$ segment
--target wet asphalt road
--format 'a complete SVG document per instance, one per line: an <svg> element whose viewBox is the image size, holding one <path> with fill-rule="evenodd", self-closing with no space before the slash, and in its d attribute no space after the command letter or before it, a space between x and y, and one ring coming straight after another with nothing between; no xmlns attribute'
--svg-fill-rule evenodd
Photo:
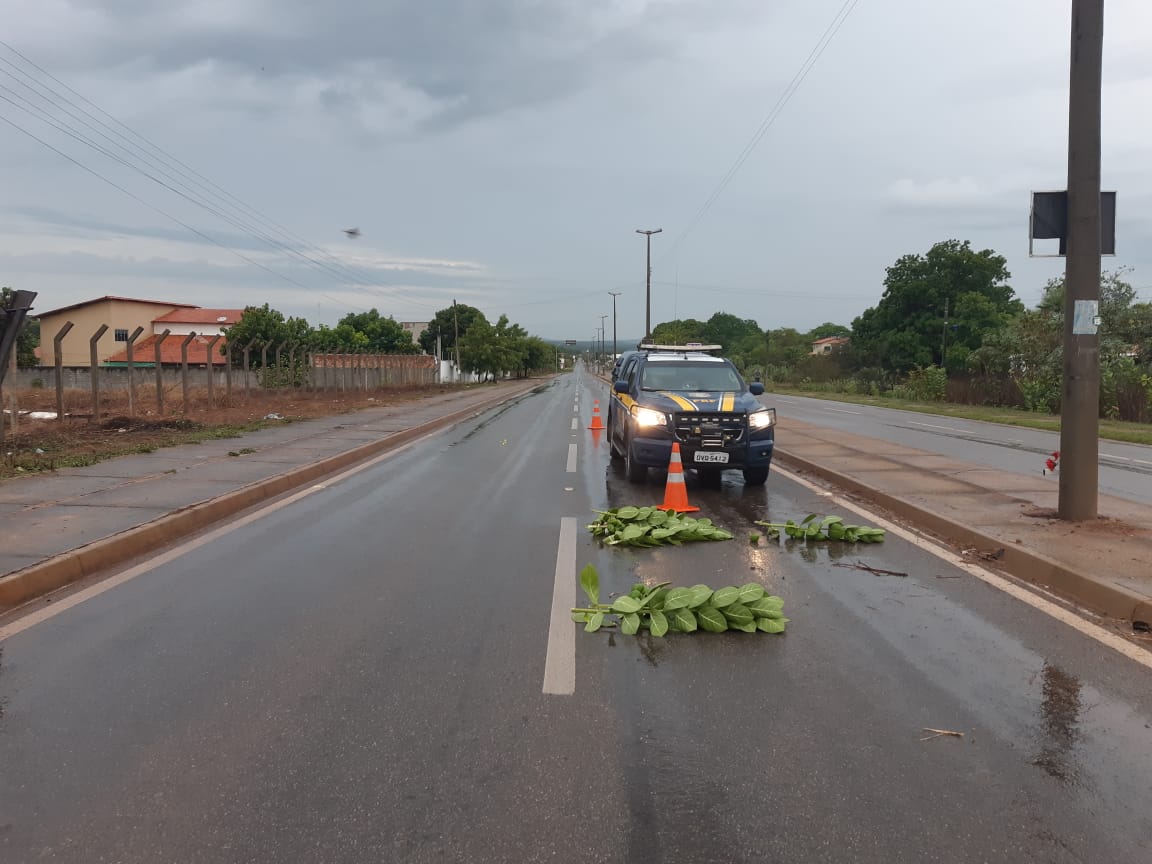
<svg viewBox="0 0 1152 864"><path fill-rule="evenodd" d="M812 398L767 394L760 401L777 409L780 416L891 442L950 457L959 461L988 466L1002 471L1036 476L1043 471L1045 458L1060 448L1060 433L892 409ZM1101 439L1099 443L1099 469L1100 493L1152 505L1152 447ZM1051 479L1054 487L1057 481L1054 475Z"/></svg>
<svg viewBox="0 0 1152 864"><path fill-rule="evenodd" d="M1152 861L1152 672L896 538L860 551L752 547L745 539L754 518L786 518L821 509L818 495L774 475L765 490L744 489L737 475L715 490L688 483L693 502L738 535L733 542L652 551L600 550L579 530L576 564L597 563L606 589L626 589L634 578L721 584L760 580L786 598L787 635L703 634L657 639L574 633L576 680L572 697L541 693L561 520L610 504L658 502L660 476L631 488L585 431L597 382L569 374L514 404L280 509L18 634L0 644L0 862L829 862ZM885 578L832 565L860 559L910 576ZM966 737L920 741L923 726L963 731ZM566 470L571 442L578 443L573 473Z"/></svg>

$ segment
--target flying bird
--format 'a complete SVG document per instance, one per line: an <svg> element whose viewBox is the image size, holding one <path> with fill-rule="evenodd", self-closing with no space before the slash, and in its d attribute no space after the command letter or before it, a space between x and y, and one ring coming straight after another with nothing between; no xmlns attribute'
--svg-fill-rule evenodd
<svg viewBox="0 0 1152 864"><path fill-rule="evenodd" d="M361 233L359 227L352 227L354 228L344 229L344 233L350 238L353 239L359 237Z"/></svg>

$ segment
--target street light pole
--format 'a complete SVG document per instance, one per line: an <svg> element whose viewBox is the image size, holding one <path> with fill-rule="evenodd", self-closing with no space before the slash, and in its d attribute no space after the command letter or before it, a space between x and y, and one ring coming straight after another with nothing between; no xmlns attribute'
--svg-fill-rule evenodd
<svg viewBox="0 0 1152 864"><path fill-rule="evenodd" d="M1101 107L1104 0L1072 0L1068 159L1066 272L1065 276L1063 378L1058 511L1060 518L1071 521L1095 520L1098 511L1099 339L1094 323L1086 321L1100 296L1101 260Z"/></svg>
<svg viewBox="0 0 1152 864"><path fill-rule="evenodd" d="M616 297L623 293L610 291L609 293L613 299L613 355L614 363L617 353L617 322Z"/></svg>
<svg viewBox="0 0 1152 864"><path fill-rule="evenodd" d="M651 236L654 234L662 233L662 229L647 230L636 229L636 233L646 235L647 256L646 257L647 264L646 269L646 311L645 340L650 339L651 335Z"/></svg>

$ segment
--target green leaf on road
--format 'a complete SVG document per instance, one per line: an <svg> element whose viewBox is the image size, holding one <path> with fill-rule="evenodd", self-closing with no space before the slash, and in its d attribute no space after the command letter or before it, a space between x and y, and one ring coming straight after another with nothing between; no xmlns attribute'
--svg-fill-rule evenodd
<svg viewBox="0 0 1152 864"><path fill-rule="evenodd" d="M580 577L580 584L592 605L596 605L600 602L598 598L599 586L598 572L592 564L588 564L581 570Z"/></svg>
<svg viewBox="0 0 1152 864"><path fill-rule="evenodd" d="M640 616L633 613L631 614L625 614L621 619L621 632L626 635L635 635L640 628Z"/></svg>
<svg viewBox="0 0 1152 864"><path fill-rule="evenodd" d="M754 619L753 613L745 605L738 603L734 603L721 609L722 613L730 625L744 625L753 623Z"/></svg>
<svg viewBox="0 0 1152 864"><path fill-rule="evenodd" d="M717 633L724 632L728 629L728 624L726 619L721 611L711 606L703 606L695 611L701 628L709 632Z"/></svg>
<svg viewBox="0 0 1152 864"><path fill-rule="evenodd" d="M595 632L603 625L604 617L604 612L598 612L590 615L585 628L585 632Z"/></svg>
<svg viewBox="0 0 1152 864"><path fill-rule="evenodd" d="M708 602L712 595L712 589L708 586L703 584L699 584L687 589L691 593L691 598L688 604L688 608L694 609L699 607Z"/></svg>
<svg viewBox="0 0 1152 864"><path fill-rule="evenodd" d="M726 587L718 590L711 595L711 606L719 609L730 605L736 602L739 597L739 589L734 587Z"/></svg>
<svg viewBox="0 0 1152 864"><path fill-rule="evenodd" d="M766 593L763 587L756 583L747 583L739 588L738 598L737 602L748 605L764 597Z"/></svg>
<svg viewBox="0 0 1152 864"><path fill-rule="evenodd" d="M698 626L698 621L696 615L692 610L685 608L681 608L674 611L671 616L674 621L679 632L690 633L696 631Z"/></svg>
<svg viewBox="0 0 1152 864"><path fill-rule="evenodd" d="M756 620L756 625L759 630L766 633L775 634L785 632L785 621L769 618L760 618Z"/></svg>
<svg viewBox="0 0 1152 864"><path fill-rule="evenodd" d="M611 607L613 612L624 614L629 614L637 612L641 607L641 602L633 597L625 595L616 598Z"/></svg>
<svg viewBox="0 0 1152 864"><path fill-rule="evenodd" d="M650 629L653 635L657 637L662 637L668 632L669 624L665 615L661 612L657 611L653 611L650 615Z"/></svg>
<svg viewBox="0 0 1152 864"><path fill-rule="evenodd" d="M692 596L690 589L686 588L674 588L669 590L664 600L664 611L668 612L689 606Z"/></svg>

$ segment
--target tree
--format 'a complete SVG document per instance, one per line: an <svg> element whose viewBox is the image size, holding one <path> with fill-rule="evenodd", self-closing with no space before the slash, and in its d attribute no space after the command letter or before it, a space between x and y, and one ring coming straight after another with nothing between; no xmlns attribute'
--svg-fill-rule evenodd
<svg viewBox="0 0 1152 864"><path fill-rule="evenodd" d="M314 345L316 337L315 332L305 318L287 317L266 303L259 307L247 306L239 320L226 331L227 341L240 350L251 342L254 349L251 358L252 366L258 366L262 363L260 349L266 346L270 348L291 343ZM234 356L234 363L242 363L242 353L237 350Z"/></svg>
<svg viewBox="0 0 1152 864"><path fill-rule="evenodd" d="M374 308L366 312L346 314L332 331L322 328L318 335L344 350L386 354L412 354L420 351L404 328L391 317L384 317Z"/></svg>
<svg viewBox="0 0 1152 864"><path fill-rule="evenodd" d="M852 338L863 360L902 373L916 367L944 363L947 345L958 346L970 352L981 346L984 336L1001 328L1025 308L1006 281L1010 278L1005 258L990 250L974 251L968 241L949 240L935 244L926 255L904 255L887 269L881 301L853 321Z"/></svg>
<svg viewBox="0 0 1152 864"><path fill-rule="evenodd" d="M826 322L810 330L806 337L813 342L820 339L835 337L850 337L852 333L851 328L844 325L837 324L830 322Z"/></svg>
<svg viewBox="0 0 1152 864"><path fill-rule="evenodd" d="M27 368L38 365L38 359L35 352L40 342L40 326L38 318L26 317L24 326L17 338L16 346L17 364L19 368ZM15 289L8 287L0 287L0 308L6 308L15 293ZM0 362L9 362L8 358L0 358Z"/></svg>
<svg viewBox="0 0 1152 864"><path fill-rule="evenodd" d="M672 321L659 323L652 329L651 340L654 344L675 345L683 345L689 342L703 342L706 324L695 319L677 319Z"/></svg>
<svg viewBox="0 0 1152 864"><path fill-rule="evenodd" d="M539 337L531 336L524 341L524 352L521 369L522 377L527 377L534 372L552 371L556 368L557 348Z"/></svg>
<svg viewBox="0 0 1152 864"><path fill-rule="evenodd" d="M428 354L436 354L437 334L441 337L442 356L447 356L455 346L457 327L462 340L477 322L488 323L485 314L475 307L464 304L456 304L440 310L436 313L426 329L418 336L418 342L422 350Z"/></svg>
<svg viewBox="0 0 1152 864"><path fill-rule="evenodd" d="M527 352L527 333L518 325L510 324L506 315L501 315L496 324L489 324L486 319L476 321L470 326L467 336L462 335L460 342L460 363L463 370L494 378L510 372L522 370Z"/></svg>

